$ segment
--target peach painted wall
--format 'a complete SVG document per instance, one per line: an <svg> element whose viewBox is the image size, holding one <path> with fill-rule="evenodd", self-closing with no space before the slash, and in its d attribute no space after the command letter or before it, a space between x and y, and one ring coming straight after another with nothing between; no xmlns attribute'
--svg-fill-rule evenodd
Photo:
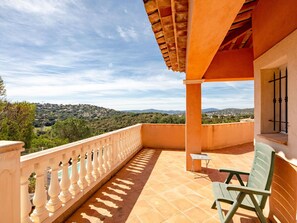
<svg viewBox="0 0 297 223"><path fill-rule="evenodd" d="M222 124L206 125L202 125L202 150L204 151L223 148L229 146L233 146L250 142L253 142L254 132L254 122L247 122L245 123L230 123ZM185 125L163 124L142 124L142 138L144 147L156 148L177 149L185 149Z"/></svg>
<svg viewBox="0 0 297 223"><path fill-rule="evenodd" d="M272 193L269 204L270 204L270 220L273 222L291 223L297 221L296 211L297 201L296 195L297 173L297 118L296 114L297 110L297 96L296 91L297 75L297 29L266 52L254 61L255 85L255 140L258 142L263 142L273 147L276 151L278 155L283 157L283 159L277 158L275 165L275 176L273 180L273 185ZM269 89L262 84L262 81L266 74L272 70L284 65L287 67L288 73L288 123L288 139L287 146L258 136L260 134L267 131L264 124L267 118L264 114L266 114L273 109L272 99L273 95L271 95L271 105L265 103L266 99L263 95L267 94Z"/></svg>
<svg viewBox="0 0 297 223"><path fill-rule="evenodd" d="M176 149L180 149L184 150L185 148L185 125L181 124L182 125L174 124L143 124L142 127L142 139L143 147L157 148Z"/></svg>
<svg viewBox="0 0 297 223"><path fill-rule="evenodd" d="M202 150L204 151L218 149L226 147L238 145L246 143L253 142L254 136L254 122L244 122L242 123L238 122L236 123L227 123L221 124L203 125L202 128Z"/></svg>
<svg viewBox="0 0 297 223"><path fill-rule="evenodd" d="M297 0L284 0L286 1L278 0L259 0L257 6L253 12L252 24L253 36L254 58L257 58L272 47L283 39L291 33L297 28Z"/></svg>

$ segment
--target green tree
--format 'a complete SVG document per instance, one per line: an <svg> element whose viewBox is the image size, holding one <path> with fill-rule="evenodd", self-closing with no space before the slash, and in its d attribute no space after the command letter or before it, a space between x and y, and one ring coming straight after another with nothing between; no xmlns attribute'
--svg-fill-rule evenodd
<svg viewBox="0 0 297 223"><path fill-rule="evenodd" d="M0 101L0 139L6 140L23 141L25 144L25 148L31 148L31 143L33 136L33 124L35 117L35 105L25 102L12 103L4 101Z"/></svg>
<svg viewBox="0 0 297 223"><path fill-rule="evenodd" d="M52 128L52 132L55 137L62 139L67 140L71 142L86 138L91 136L91 129L89 126L87 121L79 119L73 118L68 118L62 121L60 120L55 123Z"/></svg>
<svg viewBox="0 0 297 223"><path fill-rule="evenodd" d="M55 147L68 143L68 140L66 139L54 138L50 137L47 135L42 135L40 136L36 136L32 141L32 145L28 152L30 153Z"/></svg>
<svg viewBox="0 0 297 223"><path fill-rule="evenodd" d="M1 101L5 100L6 96L6 89L2 78L1 77L0 75L0 101Z"/></svg>

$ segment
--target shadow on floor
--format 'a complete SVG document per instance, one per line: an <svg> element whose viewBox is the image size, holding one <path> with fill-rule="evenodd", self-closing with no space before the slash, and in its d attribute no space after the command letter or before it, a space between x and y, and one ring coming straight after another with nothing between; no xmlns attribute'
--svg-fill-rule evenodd
<svg viewBox="0 0 297 223"><path fill-rule="evenodd" d="M143 149L110 180L104 185L85 203L65 222L87 223L102 222L114 222L114 219L118 219L118 222L124 222L126 221L145 185L162 151L161 150L147 149Z"/></svg>
<svg viewBox="0 0 297 223"><path fill-rule="evenodd" d="M219 172L219 170L218 169L208 168L202 168L202 171L200 172L195 172L195 179L199 179L203 178L212 182L225 182L229 174L227 173ZM248 179L248 176L244 175L241 175L241 179L242 179L244 183L246 183ZM237 184L239 184L239 182L237 182L237 178L234 176L232 181L229 183L232 184L236 179ZM238 170L240 170L239 168Z"/></svg>
<svg viewBox="0 0 297 223"><path fill-rule="evenodd" d="M255 150L254 149L253 143L246 143L244 144L238 145L221 149L205 151L205 153L223 154L241 155L244 154L249 153Z"/></svg>

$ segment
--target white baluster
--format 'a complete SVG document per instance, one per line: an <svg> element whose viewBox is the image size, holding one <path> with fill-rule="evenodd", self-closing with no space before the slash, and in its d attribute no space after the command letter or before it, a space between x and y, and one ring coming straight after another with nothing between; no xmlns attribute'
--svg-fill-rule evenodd
<svg viewBox="0 0 297 223"><path fill-rule="evenodd" d="M59 198L62 202L64 204L68 202L71 198L72 197L70 191L69 193L70 181L68 171L69 165L68 161L69 161L66 155L67 154L64 154L62 160L62 178L60 182L61 194L60 192Z"/></svg>
<svg viewBox="0 0 297 223"><path fill-rule="evenodd" d="M32 221L29 216L29 215L31 211L32 207L28 190L28 185L29 181L28 180L30 173L28 170L21 169L21 223L31 223Z"/></svg>
<svg viewBox="0 0 297 223"><path fill-rule="evenodd" d="M107 138L106 141L106 160L107 170L109 171L111 168L111 151L110 151L111 149L110 138Z"/></svg>
<svg viewBox="0 0 297 223"><path fill-rule="evenodd" d="M85 151L84 147L81 148L80 157L80 166L79 179L78 184L81 189L82 190L83 190L88 186L88 182L86 180L86 173L85 156Z"/></svg>
<svg viewBox="0 0 297 223"><path fill-rule="evenodd" d="M117 141L118 137L118 134L117 134L113 136L112 141L112 146L113 144L112 149L113 158L112 160L113 166L116 166L118 162L118 139Z"/></svg>
<svg viewBox="0 0 297 223"><path fill-rule="evenodd" d="M134 137L134 133L135 132L131 131L130 136L130 140L131 152L134 152L135 150L135 146L134 139L135 135Z"/></svg>
<svg viewBox="0 0 297 223"><path fill-rule="evenodd" d="M75 151L73 151L72 154L72 170L71 181L71 185L69 189L70 192L74 197L81 192L79 187L78 184L78 180L79 178L77 168L77 156Z"/></svg>
<svg viewBox="0 0 297 223"><path fill-rule="evenodd" d="M120 133L118 133L116 138L117 150L117 162L118 164L121 160L121 154L120 139Z"/></svg>
<svg viewBox="0 0 297 223"><path fill-rule="evenodd" d="M62 204L59 198L60 188L58 179L58 175L59 165L58 166L59 161L52 159L51 161L50 159L51 169L51 177L50 184L48 192L50 199L47 204L47 209L52 213L57 211L62 205Z"/></svg>
<svg viewBox="0 0 297 223"><path fill-rule="evenodd" d="M35 169L36 171L36 180L35 193L33 199L33 203L35 206L35 208L31 216L31 217L34 223L35 222L40 223L48 217L48 212L45 206L46 204L47 199L45 185L44 186L45 178L45 174L44 176L45 170L46 169L41 167L43 166L37 165Z"/></svg>
<svg viewBox="0 0 297 223"><path fill-rule="evenodd" d="M94 180L92 173L93 172L92 159L92 147L90 146L88 146L87 157L87 172L86 179L88 183L88 185L91 185Z"/></svg>
<svg viewBox="0 0 297 223"><path fill-rule="evenodd" d="M121 160L124 160L125 156L124 140L124 135L122 131L121 136L121 140L120 138L121 142Z"/></svg>
<svg viewBox="0 0 297 223"><path fill-rule="evenodd" d="M123 154L124 149L123 144L123 133L120 133L119 138L119 148L120 152L119 150L120 157L120 161L122 161L124 157L124 152Z"/></svg>
<svg viewBox="0 0 297 223"><path fill-rule="evenodd" d="M123 139L124 145L124 159L126 159L128 155L128 150L127 137L127 133L125 130Z"/></svg>
<svg viewBox="0 0 297 223"><path fill-rule="evenodd" d="M127 151L128 149L127 158L131 153L131 137L130 130L128 130L127 133Z"/></svg>
<svg viewBox="0 0 297 223"><path fill-rule="evenodd" d="M131 134L130 138L131 136L130 142L131 140L131 148L132 152L135 152L136 150L135 144L136 146L135 141L135 134L136 134L135 130L133 130L132 129Z"/></svg>
<svg viewBox="0 0 297 223"><path fill-rule="evenodd" d="M108 169L107 160L108 156L107 158L107 142L105 138L103 141L103 149L102 147L103 151L103 155L104 169L104 173L107 173Z"/></svg>
<svg viewBox="0 0 297 223"><path fill-rule="evenodd" d="M116 140L117 138L117 144L116 142L117 146L117 163L120 163L121 161L121 157L120 142L120 134L118 134Z"/></svg>
<svg viewBox="0 0 297 223"><path fill-rule="evenodd" d="M109 138L109 158L110 156L109 163L109 169L111 169L114 165L114 149L113 140L113 136L112 136L110 137Z"/></svg>
<svg viewBox="0 0 297 223"><path fill-rule="evenodd" d="M138 147L141 146L142 147L143 146L142 141L142 136L141 129L139 129L138 134L138 138L137 143L138 141ZM140 127L139 126L139 128L140 128Z"/></svg>
<svg viewBox="0 0 297 223"><path fill-rule="evenodd" d="M100 176L101 178L104 174L103 163L103 149L102 142L100 139L99 146L98 154L99 158L99 168Z"/></svg>
<svg viewBox="0 0 297 223"><path fill-rule="evenodd" d="M100 174L98 168L99 168L98 159L98 145L96 142L93 147L93 170L92 174L93 176L95 181L99 179L100 178Z"/></svg>

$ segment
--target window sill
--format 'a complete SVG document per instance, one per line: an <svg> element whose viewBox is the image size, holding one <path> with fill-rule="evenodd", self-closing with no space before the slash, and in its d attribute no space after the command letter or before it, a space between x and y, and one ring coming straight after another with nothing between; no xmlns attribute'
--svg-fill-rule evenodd
<svg viewBox="0 0 297 223"><path fill-rule="evenodd" d="M270 133L266 134L260 134L257 136L264 138L264 139L272 141L280 144L287 145L288 141L288 136L287 134L279 133Z"/></svg>

